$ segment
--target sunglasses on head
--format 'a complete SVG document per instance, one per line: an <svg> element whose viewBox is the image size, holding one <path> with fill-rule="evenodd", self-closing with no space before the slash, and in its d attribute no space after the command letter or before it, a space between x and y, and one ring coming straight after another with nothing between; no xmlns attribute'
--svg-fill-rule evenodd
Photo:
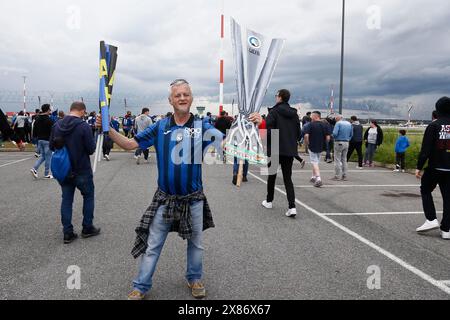
<svg viewBox="0 0 450 320"><path fill-rule="evenodd" d="M171 86L173 86L177 84L188 84L189 86L189 82L187 80L183 79L177 79L173 81L170 85Z"/></svg>

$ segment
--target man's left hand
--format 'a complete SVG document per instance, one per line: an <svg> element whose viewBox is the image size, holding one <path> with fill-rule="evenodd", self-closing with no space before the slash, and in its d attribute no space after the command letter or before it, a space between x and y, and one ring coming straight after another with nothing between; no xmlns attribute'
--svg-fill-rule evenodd
<svg viewBox="0 0 450 320"><path fill-rule="evenodd" d="M254 113L250 115L249 120L255 124L257 126L261 125L261 124L263 120L260 114L258 113Z"/></svg>

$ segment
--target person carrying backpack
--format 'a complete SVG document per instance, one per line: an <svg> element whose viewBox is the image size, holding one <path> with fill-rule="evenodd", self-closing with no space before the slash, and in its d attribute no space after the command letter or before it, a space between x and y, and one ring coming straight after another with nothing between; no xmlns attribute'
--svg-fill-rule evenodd
<svg viewBox="0 0 450 320"><path fill-rule="evenodd" d="M82 237L87 238L99 235L101 231L94 226L95 189L93 179L93 174L91 165L90 156L94 154L96 149L96 144L90 126L83 119L86 109L85 103L80 102L74 102L70 109L70 114L55 124L52 130L50 138L50 149L55 152L52 161L52 171L54 176L58 181L62 190L62 199L61 210L64 238L64 243L69 244L79 237L74 231L72 223L72 209L75 189L79 189L83 197L83 224ZM65 159L65 155L68 155L69 160L69 171ZM59 170L64 172L64 167L67 171L61 176ZM55 166L56 162L61 165Z"/></svg>

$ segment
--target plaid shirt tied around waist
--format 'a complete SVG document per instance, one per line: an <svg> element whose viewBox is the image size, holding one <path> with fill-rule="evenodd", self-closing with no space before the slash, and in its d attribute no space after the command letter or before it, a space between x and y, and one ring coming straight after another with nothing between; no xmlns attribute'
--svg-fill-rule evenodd
<svg viewBox="0 0 450 320"><path fill-rule="evenodd" d="M164 205L166 207L163 213L163 217L164 223L171 224L170 232L177 232L182 239L191 239L192 235L192 219L190 207L191 203L200 201L204 201L203 216L203 231L215 227L211 211L206 197L202 190L189 195L184 196L170 195L158 189L155 194L152 202L144 214L136 231L137 236L134 247L131 254L135 258L137 258L146 252L148 244L147 245L151 225L155 216L160 206Z"/></svg>

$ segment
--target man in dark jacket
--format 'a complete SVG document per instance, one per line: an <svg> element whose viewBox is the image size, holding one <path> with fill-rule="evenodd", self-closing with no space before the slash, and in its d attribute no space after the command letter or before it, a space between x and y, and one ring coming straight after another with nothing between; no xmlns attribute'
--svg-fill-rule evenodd
<svg viewBox="0 0 450 320"><path fill-rule="evenodd" d="M54 125L50 139L50 146L51 150L55 150L55 139L63 139L70 156L70 160L72 167L72 174L61 184L62 192L62 200L61 211L64 236L64 243L68 244L74 241L78 236L74 232L72 224L72 208L75 190L77 188L83 196L83 226L82 237L87 238L99 235L101 231L93 226L95 201L95 194L92 169L91 165L90 156L95 153L96 147L91 128L83 119L86 109L85 103L80 102L74 102L71 107L69 115Z"/></svg>
<svg viewBox="0 0 450 320"><path fill-rule="evenodd" d="M49 117L50 113L50 104L44 104L41 109L40 114L36 118L34 123L33 134L33 138L37 140L38 149L40 157L36 162L34 167L30 170L32 174L35 179L38 179L38 171L40 166L45 162L45 166L44 179L54 179L50 174L50 163L52 155L52 151L50 150L49 143L50 136L53 125L53 123Z"/></svg>
<svg viewBox="0 0 450 320"><path fill-rule="evenodd" d="M416 177L421 180L421 191L424 211L427 220L424 225L418 228L417 232L421 233L440 228L442 232L442 238L446 240L450 240L450 98L444 97L437 102L436 107L438 114L438 119L428 126L425 133L422 148L419 156L416 173ZM437 185L439 185L443 201L444 210L442 224L438 222L432 194ZM428 160L428 166L422 176L422 170Z"/></svg>
<svg viewBox="0 0 450 320"><path fill-rule="evenodd" d="M225 111L222 111L219 118L216 120L215 127L217 129L226 137L227 133L227 131L231 128L233 120L233 119L229 117ZM237 173L233 175L233 184L237 185ZM227 162L225 150L224 150L222 155L223 159L223 163ZM233 170L234 174L236 172L235 167Z"/></svg>
<svg viewBox="0 0 450 320"><path fill-rule="evenodd" d="M304 126L308 123L312 122L311 116L312 114L312 112L307 112L307 113L302 119L302 125Z"/></svg>
<svg viewBox="0 0 450 320"><path fill-rule="evenodd" d="M349 150L347 159L349 162L352 155L355 149L358 155L358 165L357 169L363 169L363 155L362 151L363 135L363 131L364 131L363 127L358 120L357 116L353 116L351 117L351 121L353 128L353 136L351 141L350 142Z"/></svg>
<svg viewBox="0 0 450 320"><path fill-rule="evenodd" d="M11 127L7 117L1 109L0 110L0 132L3 141L7 141L10 140L18 147L20 151L24 151L25 147L15 133Z"/></svg>
<svg viewBox="0 0 450 320"><path fill-rule="evenodd" d="M224 134L225 137L227 133L227 132L231 127L232 123L232 119L229 118L231 117L228 117L225 111L222 111L219 118L217 120L214 127Z"/></svg>
<svg viewBox="0 0 450 320"><path fill-rule="evenodd" d="M296 109L290 107L289 102L291 95L288 90L283 89L279 91L276 97L277 104L271 109L266 120L267 129L271 132L269 134L271 140L273 139L272 130L279 130L279 141L271 141L269 148L271 149L276 142L279 146L279 150L278 154L273 153L269 150L269 157L279 157L279 161L281 166L289 204L289 209L285 216L294 217L297 215L295 200L295 192L292 180L292 169L294 157L298 156L298 142L300 139L300 120ZM268 181L268 192L266 200L261 204L268 209L272 209L273 205L275 186L277 175L276 173L278 168L270 168L274 174L269 176ZM269 168L278 161L273 161L269 164Z"/></svg>

